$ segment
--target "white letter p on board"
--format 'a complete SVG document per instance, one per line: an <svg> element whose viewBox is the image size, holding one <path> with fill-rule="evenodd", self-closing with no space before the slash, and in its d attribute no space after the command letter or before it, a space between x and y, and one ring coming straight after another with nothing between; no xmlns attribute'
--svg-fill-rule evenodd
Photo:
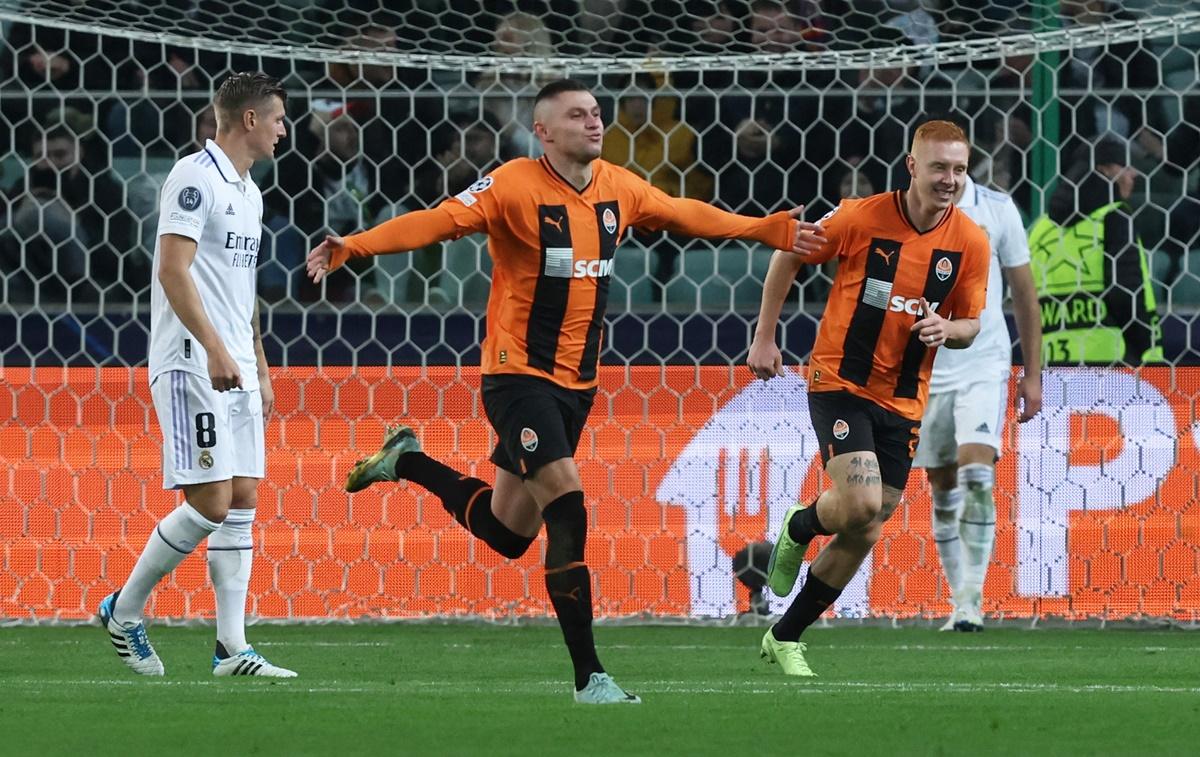
<svg viewBox="0 0 1200 757"><path fill-rule="evenodd" d="M1057 369L1044 372L1043 409L1039 416L1019 427L1017 529L1018 593L1033 596L1067 596L1069 584L1068 534L1069 514L1072 510L1112 510L1134 505L1153 495L1176 460L1176 419L1166 397L1153 385L1123 370L1085 369ZM1115 455L1087 464L1071 463L1072 451L1078 440L1072 439L1072 417L1100 416L1114 420L1121 440Z"/></svg>

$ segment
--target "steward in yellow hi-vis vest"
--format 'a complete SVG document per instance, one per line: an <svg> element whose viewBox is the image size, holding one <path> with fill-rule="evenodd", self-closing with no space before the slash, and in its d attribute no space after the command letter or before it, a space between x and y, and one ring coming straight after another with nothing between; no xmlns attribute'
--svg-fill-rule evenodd
<svg viewBox="0 0 1200 757"><path fill-rule="evenodd" d="M1126 200L1132 192L1135 174L1125 158L1125 146L1108 138L1095 147L1094 169L1090 150L1077 161L1051 197L1048 213L1037 220L1030 232L1031 265L1040 300L1044 336L1043 357L1047 365L1138 365L1162 361L1159 320L1145 250L1136 234Z"/></svg>

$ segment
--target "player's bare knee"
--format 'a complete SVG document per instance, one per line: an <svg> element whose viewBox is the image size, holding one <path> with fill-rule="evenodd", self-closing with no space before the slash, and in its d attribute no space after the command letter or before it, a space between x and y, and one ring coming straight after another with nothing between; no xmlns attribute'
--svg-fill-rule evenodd
<svg viewBox="0 0 1200 757"><path fill-rule="evenodd" d="M865 527L858 529L839 533L836 538L840 541L841 548L855 553L864 555L868 553L881 538L882 528L878 522L873 522Z"/></svg>
<svg viewBox="0 0 1200 757"><path fill-rule="evenodd" d="M848 531L861 532L869 528L879 516L883 506L882 499L879 491L872 491L867 487L858 487L847 492L843 492L841 499L841 505Z"/></svg>
<svg viewBox="0 0 1200 757"><path fill-rule="evenodd" d="M948 491L954 489L957 484L957 466L952 465L943 467L927 469L926 473L932 490L937 491Z"/></svg>
<svg viewBox="0 0 1200 757"><path fill-rule="evenodd" d="M257 507L258 479L240 478L235 478L233 482L230 504L230 508L245 509L253 509Z"/></svg>
<svg viewBox="0 0 1200 757"><path fill-rule="evenodd" d="M184 487L185 498L190 506L211 522L220 523L224 521L232 504L232 490L231 483L227 480L209 483L190 485Z"/></svg>
<svg viewBox="0 0 1200 757"><path fill-rule="evenodd" d="M546 507L566 494L577 491L582 491L583 487L575 461L570 458L563 458L546 464L534 472L524 483L539 505Z"/></svg>

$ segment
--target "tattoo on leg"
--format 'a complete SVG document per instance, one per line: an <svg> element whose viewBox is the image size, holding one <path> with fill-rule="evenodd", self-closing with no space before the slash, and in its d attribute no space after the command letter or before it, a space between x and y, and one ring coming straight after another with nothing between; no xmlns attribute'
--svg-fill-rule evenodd
<svg viewBox="0 0 1200 757"><path fill-rule="evenodd" d="M877 459L867 459L864 466L866 472L866 485L873 486L881 486L882 482L879 464Z"/></svg>

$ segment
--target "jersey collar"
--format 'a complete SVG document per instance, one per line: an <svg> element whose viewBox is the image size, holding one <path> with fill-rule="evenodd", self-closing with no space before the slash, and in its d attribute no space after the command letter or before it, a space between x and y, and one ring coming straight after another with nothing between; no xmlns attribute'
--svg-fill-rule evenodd
<svg viewBox="0 0 1200 757"><path fill-rule="evenodd" d="M957 210L956 205L951 205L943 212L941 217L933 227L924 231L920 231L915 225L909 215L904 199L904 195L907 190L893 190L891 193L893 197L896 211L906 226L916 233L921 236L931 233L942 227Z"/></svg>
<svg viewBox="0 0 1200 757"><path fill-rule="evenodd" d="M598 165L601 161L597 159L592 162L593 170L592 177L586 186L581 189L577 188L554 168L546 156L544 155L537 159L545 170L555 179L577 194L581 196L591 188L595 183L598 170Z"/></svg>
<svg viewBox="0 0 1200 757"><path fill-rule="evenodd" d="M230 159L212 139L207 139L205 146L205 150L214 161L216 167L224 180L228 183L240 183L246 181L247 177L238 175Z"/></svg>

